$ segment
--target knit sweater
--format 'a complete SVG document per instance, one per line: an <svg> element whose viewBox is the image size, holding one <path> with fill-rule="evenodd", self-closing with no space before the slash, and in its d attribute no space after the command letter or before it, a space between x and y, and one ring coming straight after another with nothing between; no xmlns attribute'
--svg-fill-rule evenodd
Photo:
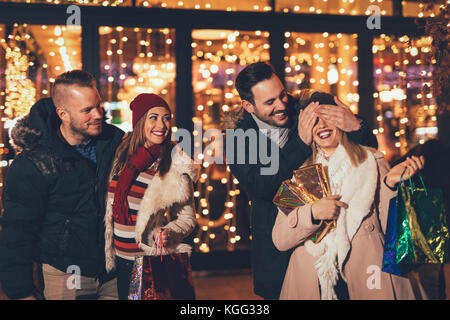
<svg viewBox="0 0 450 320"><path fill-rule="evenodd" d="M196 225L196 221L193 197L193 183L197 180L199 173L199 166L192 161L187 155L180 151L173 153L172 163L168 172L162 178L157 171L154 175L144 172L139 175L128 195L130 213L135 226L125 226L129 229L120 230L120 226L114 225L112 207L114 194L110 190L106 203L105 226L105 242L106 270L110 271L115 268L115 258L118 254L131 260L137 255L153 255L157 254L153 246L154 242L153 236L156 229L161 227L170 231L170 237L165 248L168 253L175 253L190 252L192 248L187 244L182 243L183 239L193 231ZM118 249L115 240L125 240L120 238L126 238L134 244L128 244L131 248L122 247ZM138 253L133 246L137 241L142 252ZM148 184L144 189L142 183ZM121 233L120 231L128 232L128 234ZM140 198L137 194L143 194ZM135 212L135 220L133 215Z"/></svg>
<svg viewBox="0 0 450 320"><path fill-rule="evenodd" d="M132 224L128 225L121 224L114 221L114 233L113 238L116 256L129 260L134 260L134 256L144 255L144 252L139 247L135 239L135 230L137 214L140 204L145 192L155 173L156 172L151 169L140 173L136 179L133 182L130 188L127 199L129 205L128 214L131 218ZM108 200L113 201L118 179L118 175L114 176L109 185L108 192Z"/></svg>

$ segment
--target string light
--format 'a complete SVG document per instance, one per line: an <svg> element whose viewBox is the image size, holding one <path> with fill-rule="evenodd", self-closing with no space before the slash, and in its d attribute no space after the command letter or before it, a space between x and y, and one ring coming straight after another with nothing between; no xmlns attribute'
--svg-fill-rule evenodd
<svg viewBox="0 0 450 320"><path fill-rule="evenodd" d="M377 91L373 94L378 115L377 119L380 123L377 134L383 133L384 129L381 125L385 122L394 124L392 131L397 141L393 141L392 149L389 145L390 138L383 135L378 136L379 145L383 149L389 158L405 154L410 146L415 143L423 144L429 138L435 137L437 133L435 111L430 108L434 101L430 88L432 84L431 80L430 65L424 64L423 61L429 61L431 41L430 37L422 37L415 39L411 39L406 35L398 37L382 35L374 40L375 59L379 64L375 66L375 86ZM394 57L393 67L385 64L385 61L391 61ZM413 65L421 65L421 71L415 71ZM413 132L410 128L417 128Z"/></svg>
<svg viewBox="0 0 450 320"><path fill-rule="evenodd" d="M285 72L288 91L293 92L300 88L310 87L327 92L331 92L331 86L338 84L338 97L345 103L349 105L352 111L356 113L358 109L359 96L357 92L359 84L357 80L356 67L356 35L333 34L326 32L319 34L306 34L286 32L285 37L286 56L283 58L286 62ZM312 53L305 45L308 43L314 48ZM305 75L305 70L309 70L308 76ZM308 67L302 69L302 64Z"/></svg>
<svg viewBox="0 0 450 320"><path fill-rule="evenodd" d="M206 31L194 30L193 33L191 46L193 50L193 83L196 100L195 115L192 122L201 122L204 130L217 127L219 119L213 117L215 111L226 111L240 102L239 96L234 87L234 80L238 71L244 66L257 61L269 61L269 46L267 40L269 33L258 30L253 32L225 30ZM196 157L203 161L200 179L195 191L196 198L201 209L197 215L200 228L196 237L198 239L197 248L203 252L208 252L216 239L223 239L217 235L221 232L226 232L226 249L232 251L241 237L236 235L237 230L236 223L236 198L240 193L238 182L232 175L229 169L225 170L219 169L225 165L211 165L207 160L205 154L200 154ZM213 189L214 181L218 182L221 190L225 189L226 198L222 209L216 206L212 209L210 200L219 190ZM215 210L223 210L220 214L214 213ZM217 88L216 83L224 83ZM208 215L201 214L208 211ZM208 155L212 156L211 149ZM199 135L200 131L193 134Z"/></svg>
<svg viewBox="0 0 450 320"><path fill-rule="evenodd" d="M103 76L107 81L108 101L118 100L124 105L137 94L146 90L163 94L169 94L168 86L174 82L175 71L173 58L174 32L168 29L117 28L109 28L107 47L104 51L107 62L102 68ZM196 104L194 120L201 120L206 129L214 123L218 111L227 111L240 100L233 86L235 75L244 66L255 61L269 61L269 45L266 40L270 33L261 31L251 32L225 31L225 38L208 40L195 39L192 43L194 72L203 77L194 79ZM359 100L357 74L356 40L349 35L324 33L315 35L313 40L306 34L286 32L285 37L287 83L291 83L297 87L315 87L325 91L324 87L336 86L338 96L356 112ZM210 252L210 241L217 239L217 233L211 230L223 227L228 234L227 249L231 250L240 239L236 227L236 198L240 193L237 181L227 169L220 181L225 188L227 197L220 219L211 220L212 210L209 199L214 189L211 184L216 166L211 165L202 154L202 179L193 195L200 202L199 221L201 233L194 240L202 252ZM147 7L180 8L203 10L227 10L276 11L305 13L362 14L353 0L340 0L339 10L331 11L327 0L314 2L314 6L305 6L299 1L291 1L286 8L273 8L269 6L252 4L244 10L244 2L222 8L219 2L172 1L168 2L138 1L138 5ZM9 65L6 69L6 102L1 106L7 116L25 113L29 110L20 110L20 106L30 106L41 94L48 95L49 87L37 90L22 71L34 66L35 62L24 59L13 49L4 55ZM49 84L56 76L53 70L60 72L71 70L75 65L72 59L78 51L69 49L64 36L67 27L58 27L53 30L55 37L48 40L59 47L50 54L61 61L60 65L43 66L49 73ZM422 55L432 51L428 47L417 44L408 50L409 56L398 60L398 67L405 69L410 65L420 65L424 59ZM374 92L374 99L380 100L392 98L390 102L400 101L404 104L410 83L406 83L401 87ZM131 65L124 62L125 43L133 37L125 32L132 29L138 37L136 58ZM152 34L160 33L163 37L164 63L156 62L160 53L152 52ZM431 115L432 122L436 120L432 94L423 92L420 97L427 115ZM404 116L398 119L401 125L395 133L399 147L405 146L399 139L405 135L407 127L412 121L411 117ZM12 83L19 81L32 94L20 94L30 100L22 103L14 100L18 90L13 88ZM81 4L93 3L108 6L120 5L125 1L77 0ZM378 128L373 131L379 134L384 133L382 107L377 107ZM222 91L218 94L214 82L218 75L226 77ZM135 77L128 75L130 65L141 71ZM315 48L313 57L305 52L308 43ZM427 79L431 76L429 70L422 70L421 76ZM384 50L380 46L373 46L374 55ZM389 13L383 6L383 1L379 0L377 4L382 4L382 16ZM201 71L195 64L200 61L206 65ZM385 69L376 69L377 76L385 73ZM22 75L18 79L11 76L17 72ZM23 39L30 40L30 34L24 34ZM49 3L59 3L61 0L48 0ZM116 95L114 89L115 85L119 87ZM404 43L408 41L407 37L399 42ZM43 31L51 28L40 26ZM15 41L21 38L13 37ZM209 89L209 93L202 96Z"/></svg>

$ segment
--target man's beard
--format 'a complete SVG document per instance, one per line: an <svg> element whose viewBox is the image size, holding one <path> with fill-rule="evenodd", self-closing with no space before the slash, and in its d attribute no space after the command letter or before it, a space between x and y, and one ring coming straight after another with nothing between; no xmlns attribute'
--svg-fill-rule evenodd
<svg viewBox="0 0 450 320"><path fill-rule="evenodd" d="M292 118L288 109L286 109L286 113L287 120L283 125L279 125L276 121L272 119L272 116L275 115L271 113L270 115L265 118L261 117L260 115L255 112L254 115L260 120L272 126L281 128L285 128L290 127L291 123L291 118Z"/></svg>
<svg viewBox="0 0 450 320"><path fill-rule="evenodd" d="M88 139L93 138L91 137L97 136L102 133L102 128L100 131L97 135L93 135L88 133L86 129L78 128L71 119L70 126L71 131L76 134L81 135L83 138Z"/></svg>

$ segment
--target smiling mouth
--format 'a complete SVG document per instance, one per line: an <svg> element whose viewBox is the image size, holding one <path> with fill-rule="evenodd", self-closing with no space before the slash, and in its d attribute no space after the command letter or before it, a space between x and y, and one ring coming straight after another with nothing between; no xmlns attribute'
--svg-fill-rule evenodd
<svg viewBox="0 0 450 320"><path fill-rule="evenodd" d="M286 117L286 112L285 110L281 110L281 111L274 112L272 115L272 117L276 117L277 118L282 119Z"/></svg>
<svg viewBox="0 0 450 320"><path fill-rule="evenodd" d="M165 131L152 131L152 135L153 134L157 136L162 137L165 135Z"/></svg>
<svg viewBox="0 0 450 320"><path fill-rule="evenodd" d="M322 130L317 133L317 136L321 139L326 139L330 137L331 137L331 136L333 132L333 130L329 129L325 130Z"/></svg>

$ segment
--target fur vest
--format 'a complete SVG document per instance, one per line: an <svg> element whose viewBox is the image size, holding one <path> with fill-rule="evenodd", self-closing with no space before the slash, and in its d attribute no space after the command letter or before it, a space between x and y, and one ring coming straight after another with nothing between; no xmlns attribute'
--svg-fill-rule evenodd
<svg viewBox="0 0 450 320"><path fill-rule="evenodd" d="M135 238L138 243L140 248L148 255L155 255L155 248L152 248L154 230L158 227L162 227L161 222L166 211L172 208L177 208L174 213L174 219L180 217L181 210L189 210L189 224L193 227L188 230L182 230L182 234L178 244L176 246L167 248L169 253L191 252L191 247L186 244L180 243L182 239L191 232L196 223L192 199L193 195L192 183L197 181L199 174L199 166L193 163L192 159L182 151L179 147L174 147L172 154L172 163L170 168L164 177L160 177L158 173L153 177L146 190L140 204L137 216L135 231ZM106 270L109 271L115 267L115 251L113 243L113 218L112 205L113 199L106 198L105 233L105 242ZM111 181L111 175L109 181Z"/></svg>

